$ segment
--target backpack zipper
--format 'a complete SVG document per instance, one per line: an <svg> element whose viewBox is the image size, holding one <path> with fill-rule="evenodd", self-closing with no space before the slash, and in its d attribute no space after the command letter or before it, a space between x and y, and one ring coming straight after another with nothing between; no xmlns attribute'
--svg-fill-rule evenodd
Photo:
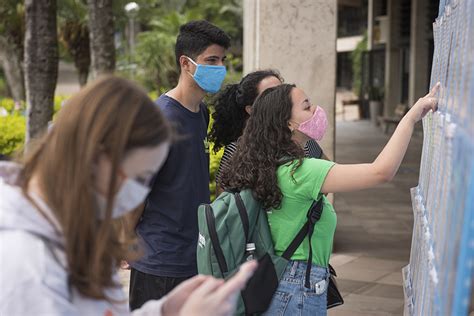
<svg viewBox="0 0 474 316"><path fill-rule="evenodd" d="M205 206L205 212L208 229L210 238L218 263L222 275L224 278L224 273L228 272L227 264L221 247L219 241L216 229L215 220L214 214L211 206L207 204Z"/></svg>

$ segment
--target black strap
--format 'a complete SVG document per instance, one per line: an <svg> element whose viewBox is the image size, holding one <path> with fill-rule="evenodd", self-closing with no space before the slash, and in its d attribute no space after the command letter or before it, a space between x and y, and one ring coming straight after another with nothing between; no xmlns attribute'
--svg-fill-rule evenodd
<svg viewBox="0 0 474 316"><path fill-rule="evenodd" d="M308 232L309 221L306 221L303 227L302 227L298 233L287 248L281 256L287 260L290 260L293 255L304 239L307 236Z"/></svg>
<svg viewBox="0 0 474 316"><path fill-rule="evenodd" d="M314 229L315 223L309 225L308 230L309 249L309 253L307 263L305 279L305 286L306 288L310 288L310 276L312 265L312 255L313 257L312 251L312 247L311 240Z"/></svg>
<svg viewBox="0 0 474 316"><path fill-rule="evenodd" d="M245 235L245 239L248 244L249 241L249 220L246 208L242 199L239 193L234 193L234 196L236 204L242 223Z"/></svg>
<svg viewBox="0 0 474 316"><path fill-rule="evenodd" d="M323 201L322 197L319 201L314 201L308 211L307 216L308 219L295 237L287 248L281 256L287 260L290 260L294 253L303 241L307 235L308 236L309 242L309 253L307 263L306 275L305 280L305 287L310 289L310 281L309 283L312 261L312 251L311 238L314 231L314 227L316 223L320 218L322 213L323 207Z"/></svg>
<svg viewBox="0 0 474 316"><path fill-rule="evenodd" d="M206 219L208 226L208 230L210 239L218 262L219 268L221 272L224 278L224 273L228 272L228 269L224 254L220 245L219 239L217 234L214 214L210 205L205 203L205 211Z"/></svg>

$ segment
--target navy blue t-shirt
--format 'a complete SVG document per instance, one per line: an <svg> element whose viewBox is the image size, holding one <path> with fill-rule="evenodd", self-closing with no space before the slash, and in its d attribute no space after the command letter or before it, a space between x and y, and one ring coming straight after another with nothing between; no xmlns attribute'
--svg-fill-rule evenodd
<svg viewBox="0 0 474 316"><path fill-rule="evenodd" d="M209 203L210 199L209 184L209 148L207 142L207 130L209 122L209 114L205 104L200 104L200 111L196 113L189 110L174 99L165 95L161 95L156 102L164 114L176 129L181 139L172 144L167 160L155 177L150 194L147 198L144 211L136 229L137 234L143 241L145 249L145 255L138 261L131 264L136 270L157 276L178 277L188 277L197 274L196 253L198 230L197 210L200 203Z"/></svg>

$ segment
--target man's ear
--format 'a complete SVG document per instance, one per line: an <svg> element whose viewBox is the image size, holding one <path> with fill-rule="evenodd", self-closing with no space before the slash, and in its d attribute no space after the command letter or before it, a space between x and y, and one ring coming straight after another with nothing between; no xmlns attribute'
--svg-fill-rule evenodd
<svg viewBox="0 0 474 316"><path fill-rule="evenodd" d="M179 59L181 71L184 71L192 73L194 72L192 68L194 66L186 56L182 55L181 55Z"/></svg>

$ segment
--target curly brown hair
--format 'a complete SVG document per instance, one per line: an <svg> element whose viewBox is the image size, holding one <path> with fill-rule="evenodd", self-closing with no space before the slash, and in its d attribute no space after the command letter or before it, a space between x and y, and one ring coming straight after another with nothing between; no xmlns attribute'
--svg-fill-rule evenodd
<svg viewBox="0 0 474 316"><path fill-rule="evenodd" d="M251 115L247 123L242 136L238 139L237 149L230 162L230 167L226 169L222 176L222 186L230 191L240 191L246 189L252 189L256 199L262 203L263 207L267 209L272 208L277 209L281 206L282 193L278 185L276 170L283 160L299 160L293 167L292 174L301 165L304 157L304 150L292 140L292 133L289 127L289 121L291 117L292 105L291 92L295 85L285 84L266 90L258 97L253 106Z"/></svg>

